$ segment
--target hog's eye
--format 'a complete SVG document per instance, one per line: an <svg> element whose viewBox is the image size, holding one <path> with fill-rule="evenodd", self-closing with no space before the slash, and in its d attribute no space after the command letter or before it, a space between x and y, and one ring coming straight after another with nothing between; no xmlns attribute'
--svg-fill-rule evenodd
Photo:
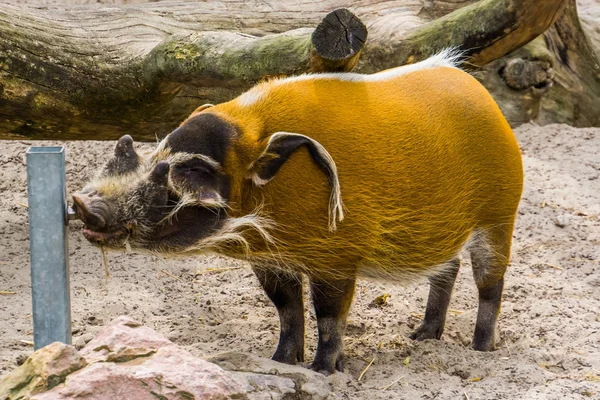
<svg viewBox="0 0 600 400"><path fill-rule="evenodd" d="M200 167L191 167L189 168L184 168L182 173L185 177L202 176L208 176L212 173L208 169Z"/></svg>
<svg viewBox="0 0 600 400"><path fill-rule="evenodd" d="M205 187L214 185L217 178L216 173L211 167L205 164L200 160L190 160L192 161L177 165L173 169L172 174L172 178L175 183L181 184L193 190L198 190Z"/></svg>

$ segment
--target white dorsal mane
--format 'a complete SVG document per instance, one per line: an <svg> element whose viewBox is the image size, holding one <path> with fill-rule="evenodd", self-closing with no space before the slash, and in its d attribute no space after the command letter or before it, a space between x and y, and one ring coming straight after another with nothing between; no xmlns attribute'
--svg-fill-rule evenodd
<svg viewBox="0 0 600 400"><path fill-rule="evenodd" d="M240 106L250 106L256 103L267 93L270 86L279 86L295 82L315 80L336 80L352 82L375 82L388 80L417 71L443 67L458 68L463 52L452 48L448 48L429 58L417 63L402 66L386 70L372 74L346 73L329 73L307 74L273 80L265 84L256 86L238 97L237 101Z"/></svg>

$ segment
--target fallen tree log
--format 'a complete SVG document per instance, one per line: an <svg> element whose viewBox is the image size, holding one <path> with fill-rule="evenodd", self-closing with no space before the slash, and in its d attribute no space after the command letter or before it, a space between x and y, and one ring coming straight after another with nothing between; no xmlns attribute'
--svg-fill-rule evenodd
<svg viewBox="0 0 600 400"><path fill-rule="evenodd" d="M323 35L316 46L312 28L286 29L313 23L324 15L322 7L343 5L341 1L326 1L321 3L293 2L308 8L299 13L290 2L269 2L272 11L265 10L265 2L251 2L233 13L231 7L241 2L222 1L206 3L156 4L131 7L86 7L64 10L0 4L0 138L69 139L114 139L125 133L131 134L138 140L153 140L166 134L199 104L220 102L232 98L259 80L272 75L290 75L310 71L335 71L352 69L367 34L346 35L347 29L360 26L355 20L337 20L339 36ZM448 46L463 48L469 64L482 65L520 47L546 30L559 15L565 0L546 0L541 7L537 0L484 0L427 23L428 19L417 15L422 9L415 4L407 7L405 1L376 2L363 0L352 7L369 26L369 41L363 50L357 69L361 72L371 72L419 60ZM339 59L327 55L330 50L336 51L337 43L344 43L347 54ZM348 45L350 38L356 38L354 44ZM397 12L399 3L406 6ZM324 19L321 28L330 24Z"/></svg>
<svg viewBox="0 0 600 400"><path fill-rule="evenodd" d="M79 30L61 27L60 35L56 34L58 21L50 21L42 32L32 26L40 22L32 19L29 24L10 24L8 16L4 16L6 24L0 26L0 138L13 137L77 139L112 139L127 131L140 140L152 140L167 133L181 121L201 102L219 102L229 99L265 76L306 72L351 70L368 35L365 26L346 10L325 16L321 24L328 26L329 43L316 36L311 42L312 29L303 28L262 37L224 31L219 32L181 33L178 28L156 45L146 46L150 51L144 52L134 44L121 49L118 45L97 44L93 37L65 35ZM354 46L339 46L346 43L346 28L341 22L352 23ZM137 33L142 40L148 40L143 33ZM110 38L118 42L119 37Z"/></svg>

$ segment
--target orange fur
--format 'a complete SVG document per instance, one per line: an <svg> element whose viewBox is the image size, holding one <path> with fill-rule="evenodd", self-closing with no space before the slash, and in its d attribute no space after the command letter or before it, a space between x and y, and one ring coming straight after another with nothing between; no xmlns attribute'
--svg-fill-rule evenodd
<svg viewBox="0 0 600 400"><path fill-rule="evenodd" d="M294 265L304 266L309 273L322 274L356 266L370 274L393 276L401 272L420 273L454 258L474 231L505 225L511 228L521 194L523 179L520 151L511 129L488 92L473 77L455 68L433 67L378 81L352 81L334 78L274 80L258 84L243 101L239 98L200 111L216 114L237 125L242 132L230 151L225 168L234 178L232 184L232 214L245 215L263 203L263 212L279 226L272 233L284 258ZM272 180L263 187L255 187L247 177L252 163L264 150L269 136L280 131L304 134L318 141L329 151L338 167L345 218L333 233L328 231L329 182L304 148L294 153ZM268 252L257 238L253 246L257 255Z"/></svg>

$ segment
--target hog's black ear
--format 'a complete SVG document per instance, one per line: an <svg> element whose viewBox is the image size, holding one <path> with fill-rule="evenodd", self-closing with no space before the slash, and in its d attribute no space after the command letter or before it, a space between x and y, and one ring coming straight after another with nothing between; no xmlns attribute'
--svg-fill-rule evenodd
<svg viewBox="0 0 600 400"><path fill-rule="evenodd" d="M267 145L260 157L253 163L250 169L249 177L256 186L262 186L268 183L277 173L282 166L294 152L302 146L306 146L313 160L324 172L327 176L331 185L331 192L329 208L329 228L332 232L336 230L336 221L342 221L344 217L340 186L337 168L335 163L329 152L317 141L305 135L286 132L277 132L269 137Z"/></svg>
<svg viewBox="0 0 600 400"><path fill-rule="evenodd" d="M115 149L114 156L104 167L103 174L108 175L119 175L136 170L139 165L139 157L135 151L133 145L133 139L128 135L123 135L118 141Z"/></svg>

